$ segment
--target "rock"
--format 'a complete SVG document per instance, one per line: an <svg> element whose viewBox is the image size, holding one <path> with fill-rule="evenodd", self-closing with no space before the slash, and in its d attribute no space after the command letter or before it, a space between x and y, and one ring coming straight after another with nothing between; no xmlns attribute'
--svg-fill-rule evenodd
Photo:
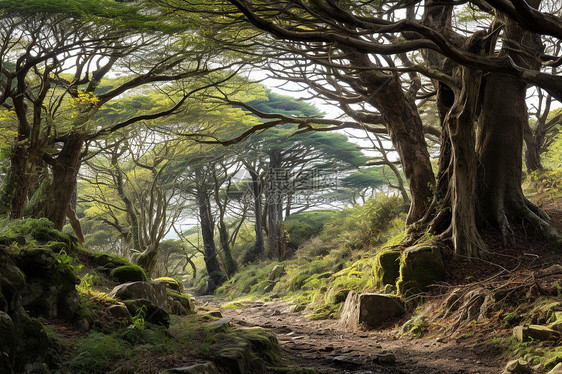
<svg viewBox="0 0 562 374"><path fill-rule="evenodd" d="M123 301L129 312L133 317L139 315L143 317L145 321L155 324L164 326L168 329L170 322L170 317L168 313L154 304L150 300L144 299L139 299L135 300L129 300Z"/></svg>
<svg viewBox="0 0 562 374"><path fill-rule="evenodd" d="M120 283L134 282L138 281L147 282L148 280L143 269L139 266L132 264L128 264L130 265L120 266L115 268L110 271L110 276L114 279Z"/></svg>
<svg viewBox="0 0 562 374"><path fill-rule="evenodd" d="M401 252L395 251L381 251L375 258L373 271L374 273L376 283L381 286L390 285L395 285L397 280L399 276L400 264L400 260Z"/></svg>
<svg viewBox="0 0 562 374"><path fill-rule="evenodd" d="M191 295L187 294L183 294L178 291L168 288L166 290L168 298L168 303L169 307L168 309L171 314L182 315L186 315L195 312L195 306L193 301Z"/></svg>
<svg viewBox="0 0 562 374"><path fill-rule="evenodd" d="M109 294L110 297L122 300L130 300L145 299L151 301L156 306L162 309L166 309L168 298L166 288L163 284L150 284L146 282L142 282L131 282L122 284L114 288Z"/></svg>
<svg viewBox="0 0 562 374"><path fill-rule="evenodd" d="M235 374L244 374L250 366L250 347L249 343L245 342L234 346L223 349L217 353L214 359L218 366L224 369L225 372Z"/></svg>
<svg viewBox="0 0 562 374"><path fill-rule="evenodd" d="M413 294L423 292L431 285L438 281L444 280L445 274L445 270L440 247L435 246L415 246L405 250L402 254L400 269L400 276L397 285L399 293L403 295Z"/></svg>
<svg viewBox="0 0 562 374"><path fill-rule="evenodd" d="M348 294L339 322L348 328L354 329L360 327L373 328L390 319L404 314L404 308L402 303L399 298L387 295L371 293L365 293L361 294L353 291Z"/></svg>
<svg viewBox="0 0 562 374"><path fill-rule="evenodd" d="M394 354L390 353L380 353L382 354L377 354L374 359L374 361L380 364L393 364L396 362L396 358Z"/></svg>
<svg viewBox="0 0 562 374"><path fill-rule="evenodd" d="M184 288L182 284L178 281L170 277L161 277L153 280L152 283L162 283L168 288L172 290L177 292L182 293L184 292Z"/></svg>
<svg viewBox="0 0 562 374"><path fill-rule="evenodd" d="M218 374L219 372L217 368L213 362L207 362L202 364L198 364L190 366L178 368L168 369L159 374Z"/></svg>
<svg viewBox="0 0 562 374"><path fill-rule="evenodd" d="M502 374L532 374L533 372L526 360L521 359L517 359L519 360L513 360L507 363Z"/></svg>
<svg viewBox="0 0 562 374"><path fill-rule="evenodd" d="M562 374L562 363L558 363L552 370L547 373L549 374Z"/></svg>
<svg viewBox="0 0 562 374"><path fill-rule="evenodd" d="M117 303L119 304L115 304L108 307L107 310L114 318L119 319L124 319L129 320L131 319L131 315L128 309L124 303Z"/></svg>
<svg viewBox="0 0 562 374"><path fill-rule="evenodd" d="M231 326L232 318L223 318L218 320L209 322L206 326L211 329L218 330L226 330L226 328Z"/></svg>
<svg viewBox="0 0 562 374"><path fill-rule="evenodd" d="M18 373L25 372L24 368L30 366L39 368L44 361L49 347L49 340L41 323L36 319L29 317L24 310L20 307L11 317L14 323L15 328L16 354L16 358L14 367L14 371Z"/></svg>
<svg viewBox="0 0 562 374"><path fill-rule="evenodd" d="M4 312L0 312L0 373L4 373L8 374L12 373L15 362L15 328L12 320L8 314Z"/></svg>
<svg viewBox="0 0 562 374"><path fill-rule="evenodd" d="M34 316L44 316L48 318L61 318L73 321L78 318L81 310L80 299L75 287L80 282L70 264L60 260L47 248L22 248L16 259L17 264L26 276L27 280L22 295L22 306Z"/></svg>
<svg viewBox="0 0 562 374"><path fill-rule="evenodd" d="M543 341L550 340L554 340L558 338L560 334L556 331L548 327L539 325L531 325L527 326L516 326L513 330L513 337L520 342L524 342L532 340L538 340Z"/></svg>
<svg viewBox="0 0 562 374"><path fill-rule="evenodd" d="M270 281L274 281L279 280L284 273L285 272L285 268L284 265L278 264L280 265L275 265L271 271L271 272L268 277L269 282Z"/></svg>
<svg viewBox="0 0 562 374"><path fill-rule="evenodd" d="M332 358L332 362L337 365L348 366L359 366L362 364L356 360L352 357L341 355Z"/></svg>

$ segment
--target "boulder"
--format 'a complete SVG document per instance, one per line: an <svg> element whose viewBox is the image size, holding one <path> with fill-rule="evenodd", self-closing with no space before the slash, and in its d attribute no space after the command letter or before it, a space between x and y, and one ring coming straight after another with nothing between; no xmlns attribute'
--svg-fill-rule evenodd
<svg viewBox="0 0 562 374"><path fill-rule="evenodd" d="M217 368L214 363L210 362L205 362L207 363L193 365L179 368L167 369L159 374L218 374L219 372Z"/></svg>
<svg viewBox="0 0 562 374"><path fill-rule="evenodd" d="M370 328L374 328L391 319L399 316L404 313L404 307L400 299L396 297L382 294L370 293L359 293L351 291L347 296L339 322L348 328L353 329L360 327Z"/></svg>
<svg viewBox="0 0 562 374"><path fill-rule="evenodd" d="M285 271L285 266L283 265L275 265L268 276L268 280L270 281L274 281L279 280L284 273Z"/></svg>
<svg viewBox="0 0 562 374"><path fill-rule="evenodd" d="M144 299L138 299L134 300L127 300L123 302L132 316L139 316L143 318L145 322L149 322L153 324L160 325L168 328L170 324L170 317L168 313L154 304L150 300Z"/></svg>
<svg viewBox="0 0 562 374"><path fill-rule="evenodd" d="M75 274L71 264L60 260L48 248L30 248L23 248L16 257L17 266L25 273L26 283L22 293L22 306L34 316L44 316L48 318L61 318L73 321L79 317L81 309L80 299L75 286L80 282Z"/></svg>
<svg viewBox="0 0 562 374"><path fill-rule="evenodd" d="M140 281L136 282L128 282L115 287L109 294L110 298L115 298L123 301L128 300L146 299L152 302L156 306L162 309L166 309L168 298L165 285L161 284L152 284L145 282Z"/></svg>
<svg viewBox="0 0 562 374"><path fill-rule="evenodd" d="M397 283L397 287L400 294L405 295L418 293L426 291L427 287L435 283L444 279L445 275L445 270L440 247L435 246L417 246L406 249L402 254L400 265L400 275Z"/></svg>
<svg viewBox="0 0 562 374"><path fill-rule="evenodd" d="M121 266L115 268L110 271L110 276L114 279L120 283L134 282L138 281L147 282L148 280L143 269L139 266L132 264Z"/></svg>
<svg viewBox="0 0 562 374"><path fill-rule="evenodd" d="M182 315L186 315L195 312L195 306L193 301L191 295L181 293L172 289L168 288L167 290L168 302L168 309L171 314Z"/></svg>
<svg viewBox="0 0 562 374"><path fill-rule="evenodd" d="M395 285L400 273L400 262L401 252L395 251L381 251L375 258L373 270L376 284L380 286L391 285Z"/></svg>
<svg viewBox="0 0 562 374"><path fill-rule="evenodd" d="M526 360L520 359L516 359L518 360L513 360L508 362L506 365L502 374L531 374L534 372L533 371L529 365Z"/></svg>
<svg viewBox="0 0 562 374"><path fill-rule="evenodd" d="M131 315L128 309L124 303L117 303L119 304L110 305L107 309L108 313L112 315L114 318L119 319L124 319L129 320L131 319Z"/></svg>
<svg viewBox="0 0 562 374"><path fill-rule="evenodd" d="M182 284L178 281L170 277L161 277L156 279L155 279L151 282L154 283L161 283L163 284L169 289L182 293L184 292L184 288Z"/></svg>
<svg viewBox="0 0 562 374"><path fill-rule="evenodd" d="M49 340L42 324L36 319L29 317L24 310L20 307L11 317L14 323L15 330L16 354L14 369L16 373L25 372L30 372L24 368L34 367L39 368L45 366L43 365L49 346Z"/></svg>
<svg viewBox="0 0 562 374"><path fill-rule="evenodd" d="M524 342L532 340L541 340L539 341L554 340L560 337L560 333L548 327L539 325L532 325L526 326L520 325L522 326L516 326L513 330L513 337L520 342Z"/></svg>
<svg viewBox="0 0 562 374"><path fill-rule="evenodd" d="M15 362L15 328L12 320L7 313L0 311L0 373L12 374Z"/></svg>

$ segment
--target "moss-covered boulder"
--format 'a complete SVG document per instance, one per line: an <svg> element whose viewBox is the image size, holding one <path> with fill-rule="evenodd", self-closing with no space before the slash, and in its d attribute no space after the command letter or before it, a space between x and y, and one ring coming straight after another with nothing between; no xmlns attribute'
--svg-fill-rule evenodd
<svg viewBox="0 0 562 374"><path fill-rule="evenodd" d="M195 313L195 306L190 294L181 293L171 289L167 289L169 313L179 315L184 315L188 314Z"/></svg>
<svg viewBox="0 0 562 374"><path fill-rule="evenodd" d="M44 361L49 347L49 340L42 324L36 319L29 317L21 307L12 316L15 328L16 355L14 371L18 373L23 372L46 372L38 370L45 367ZM37 371L26 370L26 368L36 368Z"/></svg>
<svg viewBox="0 0 562 374"><path fill-rule="evenodd" d="M15 362L15 328L12 320L8 314L0 311L0 373L12 374Z"/></svg>
<svg viewBox="0 0 562 374"><path fill-rule="evenodd" d="M78 319L81 308L79 297L75 287L79 282L70 263L66 262L67 258L57 258L50 249L39 247L23 248L16 257L16 262L19 268L25 273L27 280L22 295L22 304L33 316L44 316L50 318L63 318L69 320Z"/></svg>
<svg viewBox="0 0 562 374"><path fill-rule="evenodd" d="M147 282L148 279L144 271L141 267L137 265L129 264L130 265L120 266L115 268L110 271L110 276L119 283L123 283L139 281Z"/></svg>
<svg viewBox="0 0 562 374"><path fill-rule="evenodd" d="M19 306L21 298L20 295L25 286L25 275L15 264L11 256L6 247L0 245L0 310L9 313L13 311Z"/></svg>
<svg viewBox="0 0 562 374"><path fill-rule="evenodd" d="M382 251L376 255L373 268L374 275L376 284L383 287L386 285L395 285L397 281L400 274L400 262L401 252L397 251Z"/></svg>
<svg viewBox="0 0 562 374"><path fill-rule="evenodd" d="M408 248L402 253L400 263L400 275L397 284L398 292L403 295L415 294L426 291L428 286L444 279L445 275L445 270L441 250L438 246L424 245L426 246L417 246Z"/></svg>
<svg viewBox="0 0 562 374"><path fill-rule="evenodd" d="M182 293L184 292L184 288L182 283L181 283L175 279L170 277L162 277L154 279L152 283L161 283L165 285L168 288L175 291Z"/></svg>
<svg viewBox="0 0 562 374"><path fill-rule="evenodd" d="M144 321L149 322L156 325L160 325L168 328L170 324L170 317L168 313L164 310L155 305L150 301L146 299L138 299L134 300L129 300L123 301L128 310L130 314L136 318L142 317Z"/></svg>
<svg viewBox="0 0 562 374"><path fill-rule="evenodd" d="M123 301L128 300L145 299L150 301L155 305L163 309L167 308L168 297L166 289L162 284L154 284L138 281L140 282L131 282L120 285L116 287L109 293L109 297L121 300Z"/></svg>

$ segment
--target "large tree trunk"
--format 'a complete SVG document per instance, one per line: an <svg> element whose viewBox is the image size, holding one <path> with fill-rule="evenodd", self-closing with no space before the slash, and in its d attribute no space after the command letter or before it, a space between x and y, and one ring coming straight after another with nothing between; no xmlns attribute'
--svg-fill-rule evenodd
<svg viewBox="0 0 562 374"><path fill-rule="evenodd" d="M562 238L552 225L547 222L548 218L545 213L526 199L521 188L522 174L522 149L524 129L527 123L527 112L525 100L526 94L526 84L513 78L491 73L487 78L482 111L479 121L480 130L478 133L477 150L482 166L482 182L479 197L480 209L487 222L497 225L501 231L505 246L512 242L513 233L510 222L518 222L525 221L529 222L539 229L547 239L557 242L562 242Z"/></svg>
<svg viewBox="0 0 562 374"><path fill-rule="evenodd" d="M199 208L199 215L201 228L201 232L204 246L204 259L209 277L207 287L205 292L211 294L226 280L218 260L216 247L214 239L214 231L211 217L209 197L204 190L197 190L197 200Z"/></svg>
<svg viewBox="0 0 562 374"><path fill-rule="evenodd" d="M12 152L10 158L10 164L5 181L2 188L2 210L9 214L11 219L17 219L24 217L24 210L29 198L32 183L35 173L37 159L36 155L29 152L28 147L24 144L17 144L12 148Z"/></svg>
<svg viewBox="0 0 562 374"><path fill-rule="evenodd" d="M152 277L157 263L159 252L159 242L154 242L149 245L138 257L136 261L139 266L142 267L146 274L149 279Z"/></svg>
<svg viewBox="0 0 562 374"><path fill-rule="evenodd" d="M62 230L76 189L78 172L80 167L80 157L83 147L85 136L78 134L71 134L65 138L64 144L57 157L48 161L51 167L53 174L53 199L50 203L47 213L47 218L53 222L56 229Z"/></svg>
<svg viewBox="0 0 562 374"><path fill-rule="evenodd" d="M482 181L479 198L480 210L487 221L498 226L501 231L505 246L511 243L513 233L510 222L528 222L540 230L547 239L562 243L562 237L548 221L548 216L540 209L526 199L521 188L522 176L522 153L524 132L529 123L526 102L526 84L520 80L495 73L487 74L477 141L477 152L482 165L481 172ZM518 24L506 17L502 17L505 23L505 36L508 40L504 45L503 53L509 54L515 62L539 69L540 63L533 57L542 51L542 45L539 37L520 28ZM517 50L513 51L512 45L519 46Z"/></svg>
<svg viewBox="0 0 562 374"><path fill-rule="evenodd" d="M462 90L445 119L447 125L451 143L452 173L450 173L451 209L451 235L456 256L470 258L479 257L485 246L478 231L476 221L477 177L477 160L475 150L475 121L480 89L481 73L473 71L467 68L461 68L462 74Z"/></svg>
<svg viewBox="0 0 562 374"><path fill-rule="evenodd" d="M283 194L287 192L283 190L283 186L287 181L283 178L287 177L283 173L279 173L282 164L281 155L279 151L270 152L269 170L266 193L267 213L268 222L267 253L268 258L279 259L284 259L286 246L285 243L284 226L282 220L282 214Z"/></svg>
<svg viewBox="0 0 562 374"><path fill-rule="evenodd" d="M524 139L526 147L525 154L525 162L528 172L531 172L543 169L541 161L541 148L542 140L544 137L541 139L535 134L527 123L524 130Z"/></svg>
<svg viewBox="0 0 562 374"><path fill-rule="evenodd" d="M408 225L422 218L426 212L431 202L435 180L423 131L423 125L414 100L406 95L401 85L400 79L397 74L387 74L374 69L360 73L361 83L367 87L369 92L368 102L377 108L385 118L385 123L393 145L399 155L403 170L409 185L411 197L411 202L407 220ZM365 68L374 67L367 55L355 52L350 52L349 57L353 64Z"/></svg>
<svg viewBox="0 0 562 374"><path fill-rule="evenodd" d="M255 222L254 226L255 236L255 240L254 244L245 254L242 261L244 263L252 262L258 260L263 256L265 251L263 234L264 230L262 202L262 187L263 187L258 174L251 167L247 167L252 180L252 195L254 206Z"/></svg>

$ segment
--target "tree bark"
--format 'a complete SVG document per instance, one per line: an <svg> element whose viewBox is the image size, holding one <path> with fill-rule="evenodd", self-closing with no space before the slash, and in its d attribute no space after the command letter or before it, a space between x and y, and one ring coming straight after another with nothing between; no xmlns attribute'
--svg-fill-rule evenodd
<svg viewBox="0 0 562 374"><path fill-rule="evenodd" d="M199 214L204 250L204 259L209 277L206 291L204 292L211 294L226 280L218 260L216 247L214 239L214 230L211 217L209 197L205 191L200 188L197 192L197 200L199 208Z"/></svg>
<svg viewBox="0 0 562 374"><path fill-rule="evenodd" d="M47 218L53 222L56 229L62 230L70 207L73 196L76 190L77 178L78 171L80 167L80 157L84 142L86 136L79 134L71 134L66 137L62 148L57 157L46 161L50 164L53 174L53 199L50 203L47 213Z"/></svg>

